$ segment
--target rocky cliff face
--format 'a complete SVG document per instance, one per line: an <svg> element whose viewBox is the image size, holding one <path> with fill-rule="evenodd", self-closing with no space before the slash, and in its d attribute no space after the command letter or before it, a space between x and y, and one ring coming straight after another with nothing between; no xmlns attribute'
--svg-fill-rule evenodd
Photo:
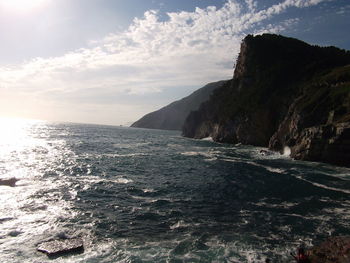
<svg viewBox="0 0 350 263"><path fill-rule="evenodd" d="M131 127L142 128L158 129L169 130L181 130L185 120L188 115L191 111L197 110L202 103L208 100L213 91L218 87L224 84L227 81L219 81L217 82L210 83L186 97L178 101L172 103L154 112L148 114L143 117L139 120L132 124Z"/></svg>
<svg viewBox="0 0 350 263"><path fill-rule="evenodd" d="M286 146L291 149L291 156L296 159L326 162L339 165L350 166L350 65L334 69L327 73L312 80L304 87L303 92L291 105L286 116L275 133L271 138L269 143L269 147L274 150L280 151Z"/></svg>
<svg viewBox="0 0 350 263"><path fill-rule="evenodd" d="M331 47L324 48L310 45L298 40L275 35L265 34L260 36L247 36L243 41L232 80L215 91L208 102L202 104L198 111L191 112L185 122L183 129L183 135L187 137L200 138L211 136L215 141L233 143L238 143L269 147L274 150L281 151L286 147L290 147L292 157L299 159L326 162L341 165L350 166L350 68L350 52Z"/></svg>

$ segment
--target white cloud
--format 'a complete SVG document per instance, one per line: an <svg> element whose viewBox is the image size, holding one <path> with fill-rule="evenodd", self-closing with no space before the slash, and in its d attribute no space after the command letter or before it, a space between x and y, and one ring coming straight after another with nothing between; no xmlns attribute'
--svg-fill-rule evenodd
<svg viewBox="0 0 350 263"><path fill-rule="evenodd" d="M53 107L59 105L64 105L69 108L69 97L72 104L80 104L79 109L85 104L90 107L98 105L98 101L94 101L97 96L116 97L115 110L119 104L130 105L123 108L130 110L129 116L130 120L137 118L141 114L155 108L153 105L145 106L144 110L133 111L131 106L133 102L129 96L129 103L118 101L118 96L139 95L150 93L158 93L167 88L179 86L199 86L211 81L230 78L233 71L234 60L238 53L241 39L248 33L280 32L296 23L297 19L282 20L277 24L269 24L269 19L286 11L289 7L303 8L318 4L324 0L287 0L262 10L257 10L257 1L251 0L246 0L242 3L235 0L229 0L222 8L208 7L204 9L196 8L194 12L169 12L167 21L160 21L158 11L152 10L147 11L142 18L136 18L125 32L107 35L102 41L93 41L90 48L80 49L60 57L46 58L37 58L23 64L0 68L0 90L1 100L5 100L10 89L13 99L15 93L20 97L27 96L36 101L45 101ZM104 114L110 114L111 101ZM99 107L99 111L103 115L103 110ZM82 112L75 114L81 117ZM67 115L72 116L67 109ZM64 102L59 98L66 98ZM106 100L101 100L102 105Z"/></svg>

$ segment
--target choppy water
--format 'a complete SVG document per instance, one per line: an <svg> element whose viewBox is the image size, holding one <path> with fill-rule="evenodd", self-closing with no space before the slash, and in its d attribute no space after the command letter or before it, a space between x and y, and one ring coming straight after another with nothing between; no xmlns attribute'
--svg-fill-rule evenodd
<svg viewBox="0 0 350 263"><path fill-rule="evenodd" d="M17 187L0 186L0 252L1 262L53 262L36 250L36 245L43 241L64 236L72 237L81 236L85 243L85 253L56 259L55 262L264 262L267 257L277 262L290 262L289 253L302 243L308 246L330 235L350 234L350 170L317 163L298 162L277 154L263 156L258 152L262 149L245 146L235 146L183 138L176 132L122 128L107 126L67 124L51 124L43 122L2 122L0 133L0 178L18 177Z"/></svg>

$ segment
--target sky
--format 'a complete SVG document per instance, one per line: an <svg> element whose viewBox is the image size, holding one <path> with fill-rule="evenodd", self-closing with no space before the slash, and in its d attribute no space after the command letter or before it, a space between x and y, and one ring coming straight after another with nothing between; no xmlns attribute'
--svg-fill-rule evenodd
<svg viewBox="0 0 350 263"><path fill-rule="evenodd" d="M187 95L210 82L232 78L235 61L238 55L242 39L248 34L275 33L297 38L312 44L324 46L331 45L350 50L350 0L169 0L0 0L0 117L28 118L55 121L117 125L128 125L145 115Z"/></svg>

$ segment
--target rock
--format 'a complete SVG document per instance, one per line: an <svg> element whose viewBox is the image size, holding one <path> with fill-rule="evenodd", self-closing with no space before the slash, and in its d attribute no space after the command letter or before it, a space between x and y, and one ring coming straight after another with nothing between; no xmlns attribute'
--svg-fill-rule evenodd
<svg viewBox="0 0 350 263"><path fill-rule="evenodd" d="M266 150L261 150L260 149L259 154L263 156L268 156L273 155L273 152Z"/></svg>
<svg viewBox="0 0 350 263"><path fill-rule="evenodd" d="M331 71L320 79L333 80L320 84L314 80L307 87L308 91L297 98L290 106L288 112L275 133L271 138L269 144L269 149L280 151L286 146L291 149L291 157L301 160L324 162L344 166L350 166L350 66L344 66ZM336 85L337 79L342 79L341 89L337 90L340 86Z"/></svg>
<svg viewBox="0 0 350 263"><path fill-rule="evenodd" d="M233 79L215 90L209 100L202 104L197 111L192 111L188 116L183 126L182 136L199 139L211 137L218 142L259 146L282 152L287 147L291 149L291 157L296 159L329 163L344 166L350 166L350 52L333 47L325 47L313 46L299 40L271 34L265 34L254 36L248 36L243 40L240 53L237 61Z"/></svg>
<svg viewBox="0 0 350 263"><path fill-rule="evenodd" d="M346 166L350 166L350 122L345 123L340 123L328 125L312 127L303 130L297 138L295 147L291 147L291 156L296 159L325 162L338 165Z"/></svg>
<svg viewBox="0 0 350 263"><path fill-rule="evenodd" d="M74 238L70 239L63 239L45 242L42 243L38 245L37 250L46 254L51 258L56 258L65 255L69 254L82 253L84 252L84 247L83 240L79 238Z"/></svg>
<svg viewBox="0 0 350 263"><path fill-rule="evenodd" d="M350 263L350 236L341 236L339 237L332 237L327 240L319 245L312 248L308 251L309 257L311 263Z"/></svg>
<svg viewBox="0 0 350 263"><path fill-rule="evenodd" d="M19 180L13 177L14 178L6 179L0 179L0 185L9 186L11 187L15 187L16 186L16 182L19 181Z"/></svg>

